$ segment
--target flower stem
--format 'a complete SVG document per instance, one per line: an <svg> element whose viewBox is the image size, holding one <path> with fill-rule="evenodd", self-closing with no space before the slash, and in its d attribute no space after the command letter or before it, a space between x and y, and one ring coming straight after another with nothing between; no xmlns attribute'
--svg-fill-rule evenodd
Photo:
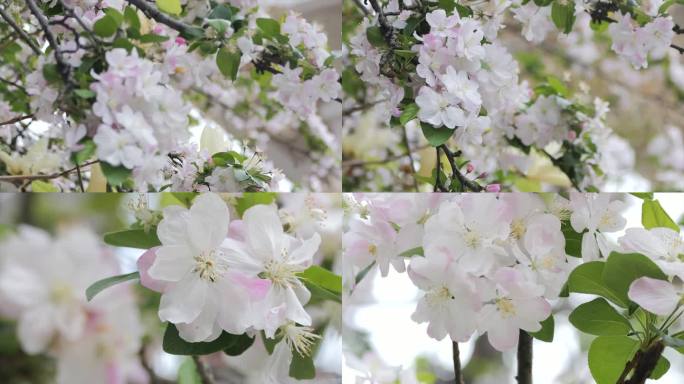
<svg viewBox="0 0 684 384"><path fill-rule="evenodd" d="M533 347L533 338L526 332L520 329L517 356L518 363L517 372L517 377L516 377L518 384L533 384L532 373Z"/></svg>
<svg viewBox="0 0 684 384"><path fill-rule="evenodd" d="M459 347L457 342L453 341L452 344L453 357L453 361L455 377L455 384L463 384L463 378L461 366L460 361L460 354Z"/></svg>
<svg viewBox="0 0 684 384"><path fill-rule="evenodd" d="M192 358L195 363L197 371L200 377L202 384L213 384L215 383L213 375L209 366L202 361L199 356L193 355Z"/></svg>

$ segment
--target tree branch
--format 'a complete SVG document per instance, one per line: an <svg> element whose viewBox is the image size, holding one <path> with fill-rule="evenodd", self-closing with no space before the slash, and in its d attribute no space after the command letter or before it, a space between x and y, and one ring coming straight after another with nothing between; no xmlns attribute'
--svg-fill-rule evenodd
<svg viewBox="0 0 684 384"><path fill-rule="evenodd" d="M30 11L37 19L43 31L48 42L53 49L55 60L60 73L67 86L71 83L70 77L71 67L67 64L62 55L62 52L54 36L50 30L48 21L37 6L34 0L26 0L26 3Z"/></svg>
<svg viewBox="0 0 684 384"><path fill-rule="evenodd" d="M195 363L197 371L203 384L214 384L214 378L212 373L209 367L201 360L199 356L193 355L192 357Z"/></svg>
<svg viewBox="0 0 684 384"><path fill-rule="evenodd" d="M624 384L644 384L654 370L662 354L665 347L664 343L662 341L658 341L647 348L646 350L637 352L635 356L636 363L634 365L634 372L629 380L624 381Z"/></svg>
<svg viewBox="0 0 684 384"><path fill-rule="evenodd" d="M416 174L417 174L412 153L409 142L407 132L405 126L402 126L402 136L403 142L406 148L410 163L410 167L412 174L412 179L414 188L416 192L419 192L418 181L417 183Z"/></svg>
<svg viewBox="0 0 684 384"><path fill-rule="evenodd" d="M8 125L13 124L26 119L32 118L35 117L31 114L32 115L27 115L16 117L6 121L2 122L0 122L0 126Z"/></svg>
<svg viewBox="0 0 684 384"><path fill-rule="evenodd" d="M42 53L38 47L28 34L24 30L20 28L6 11L0 6L0 16L20 35L21 39L25 41L33 51L37 55L41 55Z"/></svg>
<svg viewBox="0 0 684 384"><path fill-rule="evenodd" d="M198 30L196 28L184 23L174 19L164 14L160 11L154 7L150 5L144 0L125 0L129 3L133 5L141 11L147 16L153 19L158 22L166 25L182 34L192 34L192 30Z"/></svg>
<svg viewBox="0 0 684 384"><path fill-rule="evenodd" d="M517 354L517 375L516 377L518 384L533 384L532 372L533 350L533 341L532 336L527 333L526 331L520 330Z"/></svg>
<svg viewBox="0 0 684 384"><path fill-rule="evenodd" d="M448 149L445 144L438 147L443 151L447 158L449 162L452 169L452 179L458 179L461 187L459 192L466 192L468 191L479 192L483 191L484 188L476 182L469 179L462 174L458 168L457 163L456 165L455 157L459 156L461 152L453 152Z"/></svg>
<svg viewBox="0 0 684 384"><path fill-rule="evenodd" d="M452 348L453 362L455 378L455 384L463 384L463 377L462 370L460 362L460 353L458 343L452 340Z"/></svg>
<svg viewBox="0 0 684 384"><path fill-rule="evenodd" d="M23 181L44 180L48 180L58 178L69 174L80 169L80 167L84 167L99 163L99 160L95 160L69 169L62 172L46 175L14 175L0 176L0 182L14 182Z"/></svg>

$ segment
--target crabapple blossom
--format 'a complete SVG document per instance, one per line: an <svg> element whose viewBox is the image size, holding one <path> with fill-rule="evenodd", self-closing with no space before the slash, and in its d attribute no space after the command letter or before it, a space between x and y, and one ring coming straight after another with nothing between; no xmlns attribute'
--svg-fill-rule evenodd
<svg viewBox="0 0 684 384"><path fill-rule="evenodd" d="M437 249L426 254L424 258L417 257L412 259L408 269L408 274L414 284L425 293L418 303L416 309L411 318L418 323L429 322L427 332L430 337L441 340L448 334L453 341L466 342L477 328L477 322L478 312L481 308L481 300L478 293L477 284L477 279L462 271L457 264L446 254Z"/></svg>
<svg viewBox="0 0 684 384"><path fill-rule="evenodd" d="M596 260L603 254L607 258L605 243L606 242L604 233L616 232L624 228L626 221L621 213L626 205L620 200L616 199L610 194L589 194L571 193L570 204L572 211L570 218L570 222L574 230L579 233L583 233L582 240L582 256L586 262Z"/></svg>
<svg viewBox="0 0 684 384"><path fill-rule="evenodd" d="M624 251L640 253L647 256L655 261L666 274L684 279L684 263L681 258L684 253L684 240L680 233L670 228L660 227L650 229L638 228L628 228L623 236L618 239L619 245Z"/></svg>
<svg viewBox="0 0 684 384"><path fill-rule="evenodd" d="M504 350L512 348L517 344L520 329L535 333L541 329L541 321L545 320L551 313L550 304L540 296L544 288L525 280L522 274L518 271L507 266L496 271L493 276L494 288L483 292L484 299L488 301L482 308L478 322L481 333L486 332L491 345L498 350Z"/></svg>
<svg viewBox="0 0 684 384"><path fill-rule="evenodd" d="M243 217L244 232L241 240L227 239L224 242L226 257L238 260L248 275L256 275L268 282L263 299L254 305L256 317L252 319L255 328L264 330L268 337L272 337L279 326L288 321L292 321L305 326L311 325L311 317L303 307L310 299L311 293L296 276L312 265L314 255L318 250L321 240L320 235L316 232L310 238L302 240L285 233L276 208L271 205L256 205L246 211Z"/></svg>
<svg viewBox="0 0 684 384"><path fill-rule="evenodd" d="M161 298L159 313L160 319L176 324L182 337L190 342L210 341L218 337L222 329L235 334L242 334L250 325L250 295L244 287L267 287L269 283L250 276L249 271L241 268L241 261L230 257L230 251L222 245L226 239L229 223L229 212L225 203L216 194L203 194L197 198L189 210L178 206L167 207L164 211L164 216L157 229L157 234L162 244L155 252L156 258L147 272L151 278L167 282ZM224 305L230 301L230 309Z"/></svg>

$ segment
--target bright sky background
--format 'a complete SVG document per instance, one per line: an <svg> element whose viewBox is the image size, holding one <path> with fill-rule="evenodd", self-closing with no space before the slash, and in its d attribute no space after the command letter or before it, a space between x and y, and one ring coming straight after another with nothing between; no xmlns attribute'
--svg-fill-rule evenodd
<svg viewBox="0 0 684 384"><path fill-rule="evenodd" d="M360 328L368 332L370 336L369 341L379 356L390 366L411 366L417 357L423 356L451 373L451 342L448 337L440 342L428 337L426 331L428 323L418 324L413 322L410 317L414 310L419 292L406 275L397 273L392 270L387 278L381 278L378 273L374 277L372 294L377 303L360 306L352 318L353 322ZM567 316L557 316L554 341L550 344L535 340L534 347L533 377L536 383L559 383L559 375L568 365L571 359L582 359L581 364L573 364L586 370L587 383L594 382L590 378L585 355L579 355L580 347L578 333L567 320ZM668 348L666 356L670 361L671 367L667 374L656 383L662 384L684 384L684 356ZM684 194L656 194L656 197L673 219L678 220L684 213ZM627 198L628 206L625 216L627 220L627 228L641 225L641 201L630 194ZM467 364L473 349L472 343L461 344L461 364ZM343 370L343 384L355 384L355 371L345 366ZM515 367L515 351L505 354L504 363L510 367ZM574 294L573 304L589 301ZM609 236L614 240L621 236L624 232L620 232ZM510 383L515 383L514 375L510 375ZM441 379L453 379L452 375Z"/></svg>

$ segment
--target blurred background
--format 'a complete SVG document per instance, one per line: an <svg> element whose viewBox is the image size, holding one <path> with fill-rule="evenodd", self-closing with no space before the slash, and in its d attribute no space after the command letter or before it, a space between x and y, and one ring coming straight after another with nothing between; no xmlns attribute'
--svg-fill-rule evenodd
<svg viewBox="0 0 684 384"><path fill-rule="evenodd" d="M399 274L392 269L386 278L382 278L375 267L361 282L344 304L343 325L344 358L343 375L343 384L382 384L453 383L452 345L448 336L440 342L427 336L427 323L417 324L409 318L415 310L420 293L406 274ZM593 384L587 361L587 350L594 336L579 332L568 321L568 314L580 304L591 300L595 296L572 293L568 299L560 299L553 303L553 311L555 319L555 333L553 343L547 343L534 339L533 377L536 383L575 384ZM514 351L503 353L497 351L490 346L485 337L473 336L469 342L459 344L465 382L469 384L515 384L516 357ZM656 383L665 384L678 384L684 382L684 356L669 348L664 355L671 361L671 369ZM684 217L684 194L665 194L655 195L670 216L681 224ZM627 205L624 215L627 220L626 228L641 227L641 200L631 195L623 195ZM606 234L614 243L625 231ZM376 381L363 381L371 375Z"/></svg>
<svg viewBox="0 0 684 384"><path fill-rule="evenodd" d="M0 194L0 276L16 265L33 265L37 276L59 276L68 286L58 285L53 281L24 278L0 279L0 381L4 383L62 383L66 384L115 383L194 383L192 373L194 367L190 357L170 355L162 351L161 344L165 326L158 318L159 294L140 286L138 282L128 282L105 290L89 303L85 303L85 287L102 278L137 271L136 262L144 250L109 246L102 243L103 233L126 229L131 225L159 212L159 208L179 202L172 194ZM342 218L341 200L338 194L280 194L277 199L281 217L289 230L307 238L317 231L323 240L314 261L334 271L337 267L341 246L340 234ZM42 287L49 287L48 301L69 308L68 303L87 308L86 333L68 340L53 339L39 352L26 350L37 336L35 329L43 329L44 319L30 319L25 323L33 326L34 330L22 328L18 306L33 301ZM339 382L341 371L341 305L330 302L311 302L307 309L324 339L315 355L317 379L305 382L322 383ZM259 383L253 376L265 367L267 353L262 343L258 339L242 356L230 357L222 353L210 355L203 359L214 374L216 383ZM46 321L56 323L60 329L60 318L74 319L69 312L54 310ZM238 195L221 194L225 201L234 202ZM239 217L231 207L231 220Z"/></svg>

